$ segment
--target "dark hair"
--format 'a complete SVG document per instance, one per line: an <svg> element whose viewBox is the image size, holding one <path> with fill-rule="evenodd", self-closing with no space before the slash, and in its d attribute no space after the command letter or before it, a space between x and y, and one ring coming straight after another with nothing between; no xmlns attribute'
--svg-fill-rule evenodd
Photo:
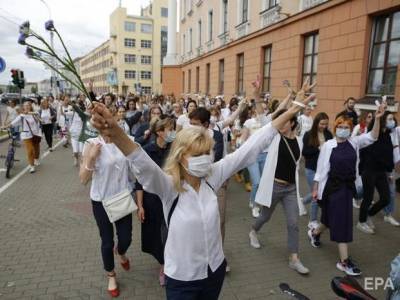
<svg viewBox="0 0 400 300"><path fill-rule="evenodd" d="M159 105L153 105L149 110L149 114L151 118L152 111L155 109L158 109L161 113L160 117L161 116L165 115L164 114L163 111Z"/></svg>
<svg viewBox="0 0 400 300"><path fill-rule="evenodd" d="M392 114L394 118L396 126L397 126L397 120L395 118L393 113L388 111L386 111L382 117L380 119L380 134L385 130L386 126L386 120L388 116L388 115ZM368 132L372 130L373 127L375 122L375 118L373 118L368 127Z"/></svg>
<svg viewBox="0 0 400 300"><path fill-rule="evenodd" d="M116 101L115 100L115 95L111 93L108 93L104 95L104 100L105 98L106 97L108 96L111 97L112 102Z"/></svg>
<svg viewBox="0 0 400 300"><path fill-rule="evenodd" d="M248 121L250 109L247 105L246 107L243 111L239 113L239 118L240 124L242 127L247 119Z"/></svg>
<svg viewBox="0 0 400 300"><path fill-rule="evenodd" d="M229 107L231 110L231 107L236 105L237 106L239 102L237 98L236 97L232 97L234 98L231 98L229 103Z"/></svg>
<svg viewBox="0 0 400 300"><path fill-rule="evenodd" d="M353 97L349 97L345 100L344 104L346 104L351 100L355 101L357 100Z"/></svg>
<svg viewBox="0 0 400 300"><path fill-rule="evenodd" d="M311 128L309 132L309 145L315 147L319 147L320 143L319 144L318 132L318 128L320 121L325 120L329 120L329 119L328 115L324 112L319 112L315 117Z"/></svg>
<svg viewBox="0 0 400 300"><path fill-rule="evenodd" d="M189 114L189 119L193 119L198 120L202 123L201 124L209 123L211 114L210 113L206 108L202 107L199 107L197 108Z"/></svg>
<svg viewBox="0 0 400 300"><path fill-rule="evenodd" d="M298 121L296 116L294 116L288 121L294 123L291 128L292 132L298 125ZM273 118L274 120L287 111L287 109L280 109L280 110L276 112Z"/></svg>
<svg viewBox="0 0 400 300"><path fill-rule="evenodd" d="M133 107L135 107L134 110L138 109L136 107L136 103L135 99L131 98L127 101L126 106L127 107L125 107L128 112L129 110L129 105L132 101L133 102L135 106Z"/></svg>
<svg viewBox="0 0 400 300"><path fill-rule="evenodd" d="M188 109L188 108L190 104L190 103L194 103L196 108L198 107L196 101L191 99L192 100L189 100L185 108Z"/></svg>

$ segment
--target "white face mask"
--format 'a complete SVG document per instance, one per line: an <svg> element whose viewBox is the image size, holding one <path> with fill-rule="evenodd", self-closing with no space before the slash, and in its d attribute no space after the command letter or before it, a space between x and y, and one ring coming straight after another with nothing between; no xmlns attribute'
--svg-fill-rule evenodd
<svg viewBox="0 0 400 300"><path fill-rule="evenodd" d="M343 139L346 139L350 137L350 129L346 128L347 129L343 128L337 128L336 131L336 136Z"/></svg>
<svg viewBox="0 0 400 300"><path fill-rule="evenodd" d="M215 116L211 116L210 119L210 123L214 124L218 122L218 118Z"/></svg>
<svg viewBox="0 0 400 300"><path fill-rule="evenodd" d="M212 156L210 155L200 155L202 156L190 157L188 159L188 168L184 167L189 174L193 176L201 178L206 177L210 173L213 160Z"/></svg>

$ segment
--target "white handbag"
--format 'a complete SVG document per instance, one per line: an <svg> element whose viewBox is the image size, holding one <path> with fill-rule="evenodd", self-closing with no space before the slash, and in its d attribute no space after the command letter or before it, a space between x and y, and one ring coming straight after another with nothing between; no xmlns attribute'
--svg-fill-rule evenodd
<svg viewBox="0 0 400 300"><path fill-rule="evenodd" d="M113 223L126 216L134 211L138 208L132 196L130 191L127 189L113 196L102 201L103 206L106 212L111 223Z"/></svg>

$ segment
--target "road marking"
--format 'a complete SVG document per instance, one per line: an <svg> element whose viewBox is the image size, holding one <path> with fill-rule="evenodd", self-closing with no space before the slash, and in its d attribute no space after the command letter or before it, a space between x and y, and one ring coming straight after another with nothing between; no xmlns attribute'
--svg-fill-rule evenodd
<svg viewBox="0 0 400 300"><path fill-rule="evenodd" d="M2 169L1 167L0 172L6 172L7 169L3 168Z"/></svg>
<svg viewBox="0 0 400 300"><path fill-rule="evenodd" d="M5 191L14 183L20 178L29 170L30 166L29 165L26 167L19 173L5 184L4 186L0 187L0 194L1 194ZM50 152L48 149L43 155L42 154L41 160L45 158ZM55 149L60 145L62 144L63 140L61 140L52 148Z"/></svg>

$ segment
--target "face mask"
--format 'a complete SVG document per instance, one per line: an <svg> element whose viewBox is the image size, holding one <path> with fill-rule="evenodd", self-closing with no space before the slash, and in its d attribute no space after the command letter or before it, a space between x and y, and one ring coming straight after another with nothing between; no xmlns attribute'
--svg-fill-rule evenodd
<svg viewBox="0 0 400 300"><path fill-rule="evenodd" d="M393 120L387 120L386 123L386 128L389 129L393 129L395 126L395 121Z"/></svg>
<svg viewBox="0 0 400 300"><path fill-rule="evenodd" d="M188 160L188 168L185 168L188 173L193 176L198 177L200 178L205 177L210 173L212 162L212 156L210 155L200 155L202 156L193 157L189 157Z"/></svg>
<svg viewBox="0 0 400 300"><path fill-rule="evenodd" d="M165 140L166 143L171 143L175 140L176 136L176 131L171 131L166 135Z"/></svg>
<svg viewBox="0 0 400 300"><path fill-rule="evenodd" d="M336 132L336 136L340 138L345 139L349 138L350 134L350 129L337 128Z"/></svg>

